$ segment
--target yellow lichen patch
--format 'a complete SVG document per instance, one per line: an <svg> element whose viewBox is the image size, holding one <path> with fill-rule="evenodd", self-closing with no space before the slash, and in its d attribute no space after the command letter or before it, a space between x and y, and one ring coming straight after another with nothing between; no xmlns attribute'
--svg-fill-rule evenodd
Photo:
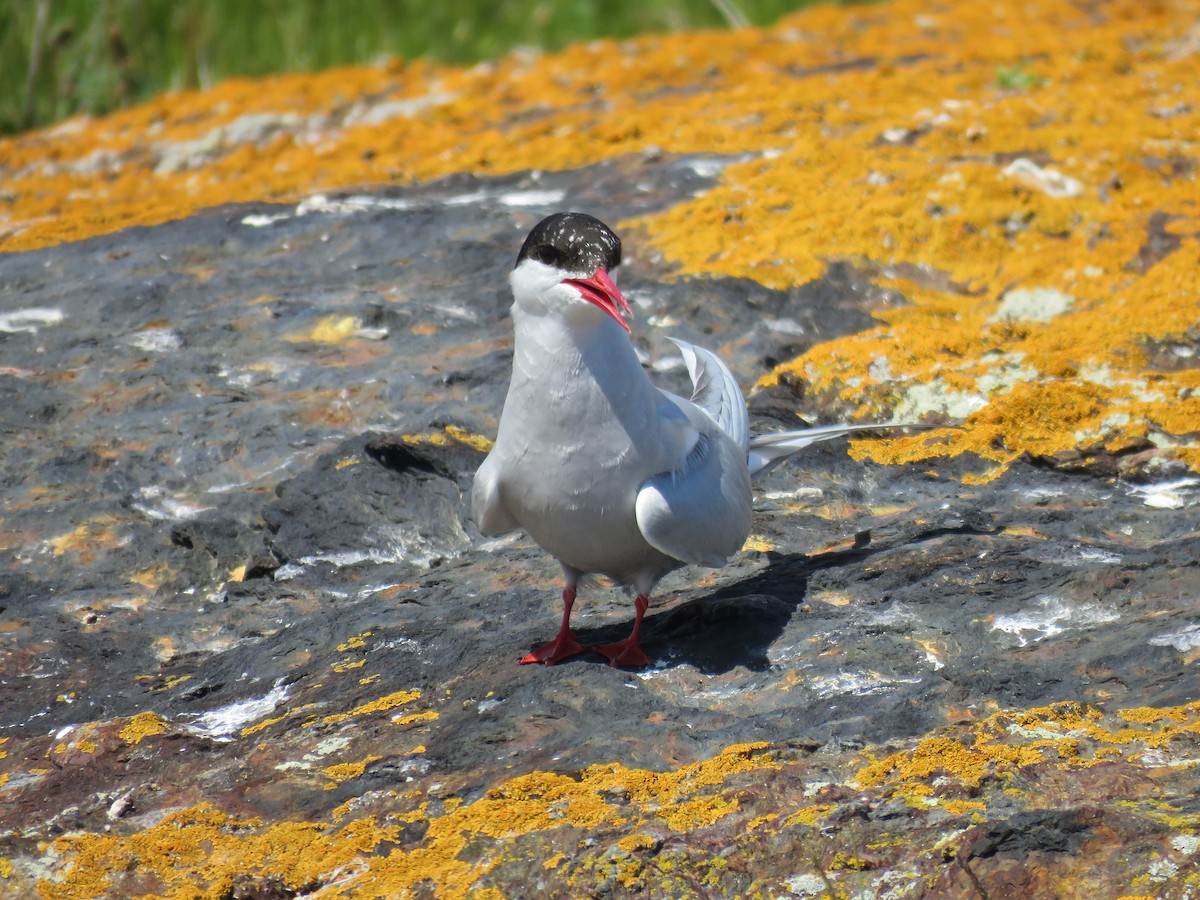
<svg viewBox="0 0 1200 900"><path fill-rule="evenodd" d="M420 691L399 691L358 706L345 713L327 715L319 721L324 725L339 723L356 717L373 713L386 711L413 701L421 696Z"/></svg>
<svg viewBox="0 0 1200 900"><path fill-rule="evenodd" d="M373 631L366 631L358 635L352 636L342 643L337 646L337 650L344 653L352 649L361 649L366 646L366 638L372 635Z"/></svg>
<svg viewBox="0 0 1200 900"><path fill-rule="evenodd" d="M363 667L366 663L365 659L360 660L344 659L332 664L332 669L339 674L351 670Z"/></svg>
<svg viewBox="0 0 1200 900"><path fill-rule="evenodd" d="M986 810L987 804L977 801L968 801L956 799L943 802L942 807L953 816L963 816L972 813L981 813Z"/></svg>
<svg viewBox="0 0 1200 900"><path fill-rule="evenodd" d="M419 712L406 714L399 716L393 718L393 723L400 726L436 720L440 714L432 709Z"/></svg>
<svg viewBox="0 0 1200 900"><path fill-rule="evenodd" d="M967 784L978 785L985 777L1004 770L1041 761L1043 757L1039 751L1027 747L989 741L977 742L972 747L955 738L934 736L923 740L911 751L905 751L868 764L856 774L856 782L863 787L872 787L887 783L908 784L926 781L938 775L948 775Z"/></svg>
<svg viewBox="0 0 1200 900"><path fill-rule="evenodd" d="M554 870L566 860L566 855L561 852L557 852L551 857L543 862L543 867L547 870Z"/></svg>
<svg viewBox="0 0 1200 900"><path fill-rule="evenodd" d="M678 832L686 832L711 825L740 808L737 802L720 796L703 796L690 800L686 800L672 805L659 811L658 816L672 829Z"/></svg>
<svg viewBox="0 0 1200 900"><path fill-rule="evenodd" d="M333 765L322 769L323 773L332 779L332 783L325 785L326 789L333 789L340 783L361 776L368 765L382 758L378 755L368 755L364 760Z"/></svg>
<svg viewBox="0 0 1200 900"><path fill-rule="evenodd" d="M165 733L169 728L169 723L153 712L146 712L134 716L120 732L120 736L127 744L137 744L146 738Z"/></svg>
<svg viewBox="0 0 1200 900"><path fill-rule="evenodd" d="M13 872L13 867L10 861L4 858L0 858L0 878L10 878Z"/></svg>
<svg viewBox="0 0 1200 900"><path fill-rule="evenodd" d="M829 869L834 871L841 870L861 871L871 867L868 862L860 858L838 851L829 865Z"/></svg>
<svg viewBox="0 0 1200 900"><path fill-rule="evenodd" d="M361 464L361 460L357 457L346 457L338 460L335 466L335 470L340 471L346 468Z"/></svg>
<svg viewBox="0 0 1200 900"><path fill-rule="evenodd" d="M297 887L313 882L347 864L386 840L396 840L396 830L361 819L340 829L327 831L318 823L284 823L264 828L258 820L235 820L205 804L167 817L158 825L124 838L113 835L89 835L59 839L54 849L72 859L63 883L43 882L39 887L43 895L66 897L102 896L108 894L112 874L135 867L164 880L177 896L223 895L240 874L280 874Z"/></svg>
<svg viewBox="0 0 1200 900"><path fill-rule="evenodd" d="M467 171L479 174L576 167L653 147L665 152L746 155L720 173L718 187L621 227L636 229L680 273L747 277L778 288L817 279L831 261L851 260L910 301L878 312L880 327L810 349L769 376L803 378L817 412L836 416L963 419L965 428L854 444L855 455L898 464L973 453L985 468L967 480L993 479L1021 455L1117 453L1148 445L1200 471L1200 377L1175 354L1194 353L1200 302L1193 275L1200 263L1200 181L1196 178L1200 99L1193 34L1200 0L1111 0L1101 16L1073 0L1015 4L970 0L930 7L927 0L897 0L882 6L810 9L769 28L604 41L540 56L514 55L483 67L383 66L222 84L206 92L169 95L96 121L83 119L0 142L0 250L22 249L165 220L224 202L288 198L375 182L408 182ZM300 339L340 343L362 327L352 316L325 318ZM346 115L360 101L387 115Z"/></svg>
<svg viewBox="0 0 1200 900"><path fill-rule="evenodd" d="M632 853L653 848L658 842L653 836L642 833L637 833L622 837L617 842L618 848L627 853Z"/></svg>
<svg viewBox="0 0 1200 900"><path fill-rule="evenodd" d="M1052 456L1063 451L1121 450L1147 440L1197 468L1200 407L1194 371L1154 362L1154 345L1183 340L1200 315L1193 275L1200 260L1200 191L1194 170L1200 90L1192 76L1196 56L1173 49L1194 25L1196 3L1115 4L1103 21L1090 19L1075 3L1055 2L1021 5L966 2L940 8L932 16L921 2L896 2L870 22L860 19L855 55L923 53L923 60L879 72L857 71L817 82L787 150L725 170L722 187L640 223L656 245L691 273L740 275L782 288L817 277L830 259L864 260L912 303L876 313L887 324L859 335L815 347L768 377L799 376L817 402L838 412L911 421L927 414L965 419L965 429L855 445L857 454L886 462L916 461L971 452L994 465L982 478L994 477L1021 454ZM1039 59L1030 88L1014 91L996 82L999 69L1022 59ZM987 42L964 39L967 34L989 34ZM1022 47L1004 37L1021 34Z"/></svg>
<svg viewBox="0 0 1200 900"><path fill-rule="evenodd" d="M179 685L192 679L193 675L188 674L182 675L169 676L165 679L162 685L154 690L159 691L171 690Z"/></svg>
<svg viewBox="0 0 1200 900"><path fill-rule="evenodd" d="M1109 729L1102 724L1103 715L1098 709L1074 702L1064 702L1018 713L999 712L973 725L968 733L956 732L954 736L935 734L920 740L914 748L869 761L855 773L855 781L863 789L887 785L914 802L930 797L932 780L942 776L962 785L978 787L987 779L1002 779L1025 766L1054 761L1084 768L1102 760L1121 757L1120 747L1139 742L1149 748L1162 748L1176 735L1186 732L1200 734L1200 702L1162 710L1143 708L1120 711L1122 720L1158 727Z"/></svg>
<svg viewBox="0 0 1200 900"><path fill-rule="evenodd" d="M450 446L451 438L444 432L429 432L406 434L401 435L401 440L411 445L429 445L443 447Z"/></svg>
<svg viewBox="0 0 1200 900"><path fill-rule="evenodd" d="M170 566L159 564L135 573L130 576L130 581L150 589L155 589L161 585L171 573Z"/></svg>
<svg viewBox="0 0 1200 900"><path fill-rule="evenodd" d="M458 426L450 424L443 427L446 434L457 441L485 453L490 451L493 445L493 441L485 436L472 433Z"/></svg>
<svg viewBox="0 0 1200 900"><path fill-rule="evenodd" d="M738 774L779 767L761 744L734 746L711 759L662 774L614 765L592 766L575 775L541 772L515 778L468 805L446 800L444 814L431 817L424 806L409 815L388 815L386 824L370 817L335 825L318 822L294 822L266 825L257 820L237 820L204 804L172 815L145 830L126 836L111 834L78 835L59 839L51 848L61 857L60 880L40 885L44 894L67 897L110 894L114 879L127 874L158 885L158 892L167 896L221 896L238 876L273 878L295 891L320 885L322 896L372 898L406 896L418 885L440 897L483 896L474 885L502 859L493 852L481 858L464 851L481 836L491 843L569 826L592 829L603 824L622 829L628 816L605 799L618 789L627 795L630 812L648 817L659 815L684 802L707 800L709 810L693 824L700 828L726 809L706 792ZM399 823L422 819L428 823L421 843L403 850ZM377 756L323 770L333 779L358 777ZM655 840L635 830L617 844L628 853L652 847ZM547 860L546 869L556 869L567 857L561 854ZM334 814L335 821L347 816L352 808L344 803ZM355 878L340 877L352 861Z"/></svg>
<svg viewBox="0 0 1200 900"><path fill-rule="evenodd" d="M1143 724L1153 724L1166 720L1176 723L1183 723L1188 717L1188 708L1184 707L1165 709L1150 707L1140 707L1123 709L1118 711L1119 717L1128 722Z"/></svg>
<svg viewBox="0 0 1200 900"><path fill-rule="evenodd" d="M104 515L83 523L69 531L48 540L53 555L58 556L68 553L76 553L84 557L85 561L94 558L97 552L117 545L118 540L116 527L118 520L110 516Z"/></svg>
<svg viewBox="0 0 1200 900"><path fill-rule="evenodd" d="M268 718L261 721L253 725L244 727L239 733L243 738L257 733L289 717L286 714L281 716Z"/></svg>
<svg viewBox="0 0 1200 900"><path fill-rule="evenodd" d="M294 342L308 342L332 344L339 344L352 337L362 329L362 322L353 316L331 315L320 319L311 329L298 335L290 336L288 340Z"/></svg>
<svg viewBox="0 0 1200 900"><path fill-rule="evenodd" d="M773 543L758 535L751 534L746 540L742 548L743 551L756 552L768 552L777 549Z"/></svg>
<svg viewBox="0 0 1200 900"><path fill-rule="evenodd" d="M785 826L801 824L813 827L826 815L835 808L833 804L816 804L798 810L790 815L784 822Z"/></svg>

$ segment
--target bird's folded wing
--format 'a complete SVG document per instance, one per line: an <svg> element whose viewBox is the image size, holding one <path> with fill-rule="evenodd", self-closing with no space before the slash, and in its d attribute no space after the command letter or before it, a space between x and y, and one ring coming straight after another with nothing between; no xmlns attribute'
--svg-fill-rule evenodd
<svg viewBox="0 0 1200 900"><path fill-rule="evenodd" d="M472 488L472 516L480 532L486 535L500 535L516 529L518 525L503 503L497 470L498 466L495 456L489 455L477 471Z"/></svg>
<svg viewBox="0 0 1200 900"><path fill-rule="evenodd" d="M732 373L719 358L708 350L675 338L669 338L677 345L686 364L693 386L692 402L708 413L719 426L744 453L748 449L749 417L744 397Z"/></svg>
<svg viewBox="0 0 1200 900"><path fill-rule="evenodd" d="M638 492L635 509L638 527L649 544L668 556L690 564L718 567L741 548L750 530L752 495L742 450L722 434L701 433L679 470L650 477Z"/></svg>

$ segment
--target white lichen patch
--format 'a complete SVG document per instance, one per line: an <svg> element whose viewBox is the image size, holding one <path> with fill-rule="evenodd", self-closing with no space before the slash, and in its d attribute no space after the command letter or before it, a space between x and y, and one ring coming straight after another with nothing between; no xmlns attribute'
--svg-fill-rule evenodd
<svg viewBox="0 0 1200 900"><path fill-rule="evenodd" d="M983 408L987 405L987 400L980 393L960 391L948 388L941 379L935 379L927 383L912 384L906 388L893 413L892 422L897 423L908 423L920 421L922 417L928 414L934 414L946 416L952 419L964 419L971 413Z"/></svg>
<svg viewBox="0 0 1200 900"><path fill-rule="evenodd" d="M1003 175L1032 190L1036 190L1054 198L1068 198L1080 196L1084 189L1083 183L1052 168L1040 166L1027 158L1022 157L1014 160L1002 171Z"/></svg>
<svg viewBox="0 0 1200 900"><path fill-rule="evenodd" d="M990 323L1021 321L1048 321L1068 311L1074 303L1073 297L1050 288L1033 288L1031 289L1014 289L1007 292L1001 300L1000 307L989 319Z"/></svg>

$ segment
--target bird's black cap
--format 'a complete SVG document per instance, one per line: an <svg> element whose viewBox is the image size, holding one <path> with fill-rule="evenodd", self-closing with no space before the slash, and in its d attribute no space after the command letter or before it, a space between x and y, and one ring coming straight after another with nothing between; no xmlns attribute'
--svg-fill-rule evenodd
<svg viewBox="0 0 1200 900"><path fill-rule="evenodd" d="M610 272L621 263L621 242L615 233L595 217L579 212L555 213L542 220L529 233L517 257L516 266L528 257L572 274L591 276L598 267Z"/></svg>

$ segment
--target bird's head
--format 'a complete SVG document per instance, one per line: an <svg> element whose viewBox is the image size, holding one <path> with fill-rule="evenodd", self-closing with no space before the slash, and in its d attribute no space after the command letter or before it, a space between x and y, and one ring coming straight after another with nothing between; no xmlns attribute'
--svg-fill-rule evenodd
<svg viewBox="0 0 1200 900"><path fill-rule="evenodd" d="M569 317L585 314L593 307L600 309L629 332L629 326L623 316L632 313L631 307L608 274L621 263L621 244L619 238L601 221L585 213L567 212L552 215L542 220L531 230L520 251L510 279L517 306L529 312L559 314Z"/></svg>

